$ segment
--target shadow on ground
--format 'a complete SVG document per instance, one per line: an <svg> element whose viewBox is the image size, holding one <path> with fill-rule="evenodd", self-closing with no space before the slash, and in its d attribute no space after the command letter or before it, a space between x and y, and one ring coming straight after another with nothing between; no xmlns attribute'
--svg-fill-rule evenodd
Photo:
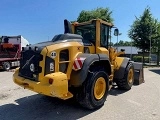
<svg viewBox="0 0 160 120"><path fill-rule="evenodd" d="M120 89L116 86L115 86L109 91L109 95L117 96L126 92L128 92L126 90L122 90Z"/></svg>
<svg viewBox="0 0 160 120"><path fill-rule="evenodd" d="M15 101L15 105L14 103L7 104L0 106L0 120L33 120L31 119L38 120L52 120L56 119L61 120L61 119L66 120L73 120L81 118L96 111L97 110L88 110L82 107L77 103L75 99L61 100L57 98L48 97L43 95L37 94L35 95L34 95L18 99ZM127 91L120 90L117 88L112 88L110 92L109 91L109 95L112 95L117 96L117 95L125 93Z"/></svg>
<svg viewBox="0 0 160 120"><path fill-rule="evenodd" d="M0 106L0 120L42 120L72 120L79 119L92 113L96 111L97 110L88 110L80 106L75 100L76 99L61 100L57 98L55 98L44 96L39 94L35 94L37 95L34 95L18 99L15 101L15 105L14 103L7 104ZM128 91L118 89L117 87L113 87L109 92L109 95L113 95L116 96L124 93Z"/></svg>
<svg viewBox="0 0 160 120"><path fill-rule="evenodd" d="M150 71L160 75L160 69L150 69Z"/></svg>
<svg viewBox="0 0 160 120"><path fill-rule="evenodd" d="M8 71L12 71L16 69L18 67L13 67ZM1 72L8 72L6 71L1 68L0 71Z"/></svg>
<svg viewBox="0 0 160 120"><path fill-rule="evenodd" d="M38 120L52 120L57 119L62 120L60 119L66 120L64 119L73 120L78 119L91 113L95 111L93 111L85 109L78 105L74 99L70 99L65 101L54 98L48 97L41 95L37 94L32 96L22 98L15 101L18 104L8 104L1 106L0 107L0 120L33 120L31 119Z"/></svg>
<svg viewBox="0 0 160 120"><path fill-rule="evenodd" d="M0 69L0 72L6 72L2 69Z"/></svg>

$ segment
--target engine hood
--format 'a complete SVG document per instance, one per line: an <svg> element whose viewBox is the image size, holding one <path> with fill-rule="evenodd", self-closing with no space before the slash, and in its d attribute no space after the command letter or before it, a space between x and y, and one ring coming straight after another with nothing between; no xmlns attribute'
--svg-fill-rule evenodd
<svg viewBox="0 0 160 120"><path fill-rule="evenodd" d="M22 51L31 50L32 50L36 51L40 53L42 50L43 49L46 47L56 44L71 42L77 42L85 46L92 46L92 43L86 40L84 40L82 36L75 34L58 34L60 35L55 35L53 39L50 41L42 42L38 43L25 47L22 48Z"/></svg>

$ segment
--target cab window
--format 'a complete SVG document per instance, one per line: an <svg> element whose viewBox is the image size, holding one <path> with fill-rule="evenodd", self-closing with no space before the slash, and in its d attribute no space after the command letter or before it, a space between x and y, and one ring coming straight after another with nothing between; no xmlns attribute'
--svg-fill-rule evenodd
<svg viewBox="0 0 160 120"><path fill-rule="evenodd" d="M76 26L75 29L75 34L78 34L82 36L84 40L87 40L95 44L96 36L96 26L93 24L87 24L89 25Z"/></svg>
<svg viewBox="0 0 160 120"><path fill-rule="evenodd" d="M108 48L108 44L109 34L109 26L102 24L101 25L101 29L100 42L100 46L103 47Z"/></svg>

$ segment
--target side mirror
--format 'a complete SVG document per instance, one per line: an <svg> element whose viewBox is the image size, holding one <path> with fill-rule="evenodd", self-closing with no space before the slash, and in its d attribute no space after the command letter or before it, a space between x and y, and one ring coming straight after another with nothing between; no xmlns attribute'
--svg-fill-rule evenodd
<svg viewBox="0 0 160 120"><path fill-rule="evenodd" d="M114 35L117 36L119 35L119 30L117 29L114 30Z"/></svg>

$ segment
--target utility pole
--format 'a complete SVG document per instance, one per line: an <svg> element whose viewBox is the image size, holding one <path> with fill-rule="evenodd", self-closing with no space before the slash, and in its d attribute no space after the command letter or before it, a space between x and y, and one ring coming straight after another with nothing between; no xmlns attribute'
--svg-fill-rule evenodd
<svg viewBox="0 0 160 120"><path fill-rule="evenodd" d="M118 51L118 39L119 33L117 36L117 53Z"/></svg>
<svg viewBox="0 0 160 120"><path fill-rule="evenodd" d="M150 41L150 47L149 58L149 62L151 66L151 43L152 37L151 39L152 33L152 28L151 28Z"/></svg>
<svg viewBox="0 0 160 120"><path fill-rule="evenodd" d="M157 63L158 67L159 65L160 60L159 62L160 55L159 52L160 54L160 40L157 40L157 46L158 44L157 53Z"/></svg>
<svg viewBox="0 0 160 120"><path fill-rule="evenodd" d="M118 43L119 41L118 36L122 35L122 33L118 33L117 38L117 53L118 51Z"/></svg>
<svg viewBox="0 0 160 120"><path fill-rule="evenodd" d="M151 66L151 38L150 40L150 51L149 56L150 64Z"/></svg>
<svg viewBox="0 0 160 120"><path fill-rule="evenodd" d="M157 38L158 34L158 30L159 26L157 26L156 29L156 34L157 40L156 38L157 46L157 64L159 67L159 61L160 63L159 57L160 59L160 53L159 55L160 51L160 40L158 36Z"/></svg>
<svg viewBox="0 0 160 120"><path fill-rule="evenodd" d="M132 61L132 38L131 41L131 51L130 58Z"/></svg>

